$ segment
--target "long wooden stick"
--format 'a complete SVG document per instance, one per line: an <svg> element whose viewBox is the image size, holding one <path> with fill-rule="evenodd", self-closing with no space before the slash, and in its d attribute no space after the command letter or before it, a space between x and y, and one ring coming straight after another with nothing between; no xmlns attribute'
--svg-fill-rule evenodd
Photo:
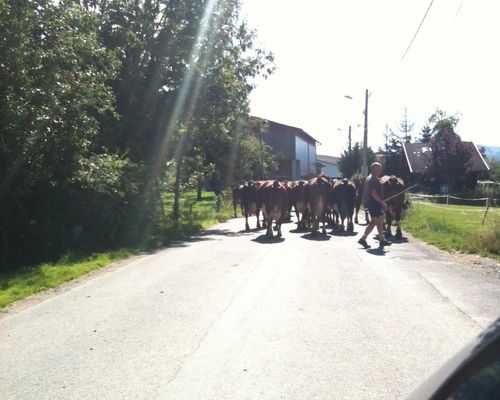
<svg viewBox="0 0 500 400"><path fill-rule="evenodd" d="M387 201L392 199L410 190L419 184L415 184L410 187L386 199L383 200L386 201Z"/></svg>

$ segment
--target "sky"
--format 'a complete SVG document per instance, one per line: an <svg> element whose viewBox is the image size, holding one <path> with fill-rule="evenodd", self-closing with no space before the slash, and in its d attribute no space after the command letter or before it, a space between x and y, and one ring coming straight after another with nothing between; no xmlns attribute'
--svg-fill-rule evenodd
<svg viewBox="0 0 500 400"><path fill-rule="evenodd" d="M455 130L464 140L471 140L478 144L500 147L500 131L496 119L499 114L500 72L500 0L435 0L413 44L403 60L402 57L429 6L430 0L343 0L243 0L242 15L257 33L257 44L275 55L276 72L266 80L258 78L256 88L251 95L251 114L303 129L321 143L318 154L339 155L346 148L348 125L353 126L353 142L362 141L365 88L369 90L368 121L368 145L376 149L384 143L383 135L386 124L395 131L407 108L408 120L414 124L413 136L419 136L422 126L438 107L450 114L461 113L460 121Z"/></svg>

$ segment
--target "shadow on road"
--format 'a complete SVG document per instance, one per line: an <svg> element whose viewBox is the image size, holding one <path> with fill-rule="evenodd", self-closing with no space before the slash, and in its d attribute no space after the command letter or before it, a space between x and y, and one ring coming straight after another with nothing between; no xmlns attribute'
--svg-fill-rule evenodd
<svg viewBox="0 0 500 400"><path fill-rule="evenodd" d="M245 231L235 232L230 230L224 229L208 229L200 232L190 237L178 241L174 241L168 244L168 247L186 247L193 243L205 241L221 240L217 238L217 236L228 237L236 237L244 235Z"/></svg>
<svg viewBox="0 0 500 400"><path fill-rule="evenodd" d="M263 244L271 244L280 243L284 241L286 239L282 237L280 238L276 236L274 236L271 238L267 236L265 235L267 234L263 234L257 237L258 238L251 239L252 241Z"/></svg>
<svg viewBox="0 0 500 400"><path fill-rule="evenodd" d="M226 229L206 229L199 233L194 236L193 235L193 239L199 238L203 238L208 239L205 237L210 236L231 236L229 237L241 236L245 231L234 232L234 231Z"/></svg>
<svg viewBox="0 0 500 400"><path fill-rule="evenodd" d="M397 239L393 237L389 238L389 239L393 244L397 244L408 243L408 238L404 237L400 238L402 239Z"/></svg>
<svg viewBox="0 0 500 400"><path fill-rule="evenodd" d="M346 237L351 236L355 236L359 233L358 232L354 231L353 232L349 232L344 230L344 231L333 229L330 234L333 236L342 236Z"/></svg>
<svg viewBox="0 0 500 400"><path fill-rule="evenodd" d="M291 233L304 233L308 231L304 229L300 229L296 228L288 231Z"/></svg>
<svg viewBox="0 0 500 400"><path fill-rule="evenodd" d="M300 237L308 240L319 241L326 241L330 240L330 236L327 234L315 233L317 234L310 233L308 233L303 235Z"/></svg>
<svg viewBox="0 0 500 400"><path fill-rule="evenodd" d="M251 228L251 229L247 231L248 230L243 229L237 232L238 234L253 233L260 231L261 230L265 228Z"/></svg>
<svg viewBox="0 0 500 400"><path fill-rule="evenodd" d="M168 243L167 247L173 247L171 248L180 247L186 247L190 245L191 244L204 241L209 241L216 240L216 239L208 237L195 236L177 241L173 241L169 243ZM155 250L152 252L154 253L157 251Z"/></svg>
<svg viewBox="0 0 500 400"><path fill-rule="evenodd" d="M384 249L385 248L377 247L375 248L374 248L366 250L367 252L373 255L380 256L385 256L386 253Z"/></svg>

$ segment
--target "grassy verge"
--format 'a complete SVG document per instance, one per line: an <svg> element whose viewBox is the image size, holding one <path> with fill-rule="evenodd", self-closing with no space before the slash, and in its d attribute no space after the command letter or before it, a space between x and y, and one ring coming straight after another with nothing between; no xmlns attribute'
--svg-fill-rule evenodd
<svg viewBox="0 0 500 400"><path fill-rule="evenodd" d="M180 217L178 221L174 221L172 217L173 204L174 200L173 194L167 194L164 199L164 207L166 213L160 222L157 230L152 239L152 243L155 247L167 245L173 241L183 239L201 229L204 229L219 222L222 222L232 217L232 210L230 194L226 192L218 201L216 196L211 192L202 192L202 200L197 200L195 191L184 192L180 200Z"/></svg>
<svg viewBox="0 0 500 400"><path fill-rule="evenodd" d="M121 250L113 252L95 254L84 259L76 260L70 255L64 257L54 263L47 263L23 269L0 276L0 308L38 292L48 288L52 288L70 280L74 279L91 271L105 266L114 261L128 257L133 253L127 250Z"/></svg>
<svg viewBox="0 0 500 400"><path fill-rule="evenodd" d="M69 253L56 262L43 264L25 268L0 275L0 308L48 288L52 288L92 271L104 267L114 261L126 258L144 249L123 249L111 252L99 253L84 257ZM180 220L176 223L171 219L171 213L173 202L173 195L165 195L165 209L167 213L161 220L156 231L151 235L147 248L163 246L173 241L185 238L198 230L228 219L232 216L229 199L227 195L219 199L219 207L217 207L218 200L213 193L203 192L201 201L196 201L196 192L184 192L181 198L180 205Z"/></svg>
<svg viewBox="0 0 500 400"><path fill-rule="evenodd" d="M453 206L420 204L414 203L409 210L406 218L403 222L403 227L417 237L444 250L483 255L500 261L500 210L493 208L489 210L485 223L481 225L484 214L484 208L469 206Z"/></svg>

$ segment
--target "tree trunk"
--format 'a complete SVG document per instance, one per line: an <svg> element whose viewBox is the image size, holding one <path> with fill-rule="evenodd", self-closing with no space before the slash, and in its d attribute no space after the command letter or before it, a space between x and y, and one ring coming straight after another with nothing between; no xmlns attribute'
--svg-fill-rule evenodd
<svg viewBox="0 0 500 400"><path fill-rule="evenodd" d="M0 238L0 245L1 249L0 258L0 269L1 271L3 267L7 267L8 252L9 248L8 242L7 225L5 222L5 218L2 212L2 216L0 217L2 221L0 225L0 232L1 230Z"/></svg>
<svg viewBox="0 0 500 400"><path fill-rule="evenodd" d="M197 186L197 200L200 201L202 200L202 182L200 181L198 181Z"/></svg>
<svg viewBox="0 0 500 400"><path fill-rule="evenodd" d="M181 156L177 159L176 172L174 187L174 194L173 215L173 219L177 222L179 218L179 210L180 188L181 172L183 157Z"/></svg>

